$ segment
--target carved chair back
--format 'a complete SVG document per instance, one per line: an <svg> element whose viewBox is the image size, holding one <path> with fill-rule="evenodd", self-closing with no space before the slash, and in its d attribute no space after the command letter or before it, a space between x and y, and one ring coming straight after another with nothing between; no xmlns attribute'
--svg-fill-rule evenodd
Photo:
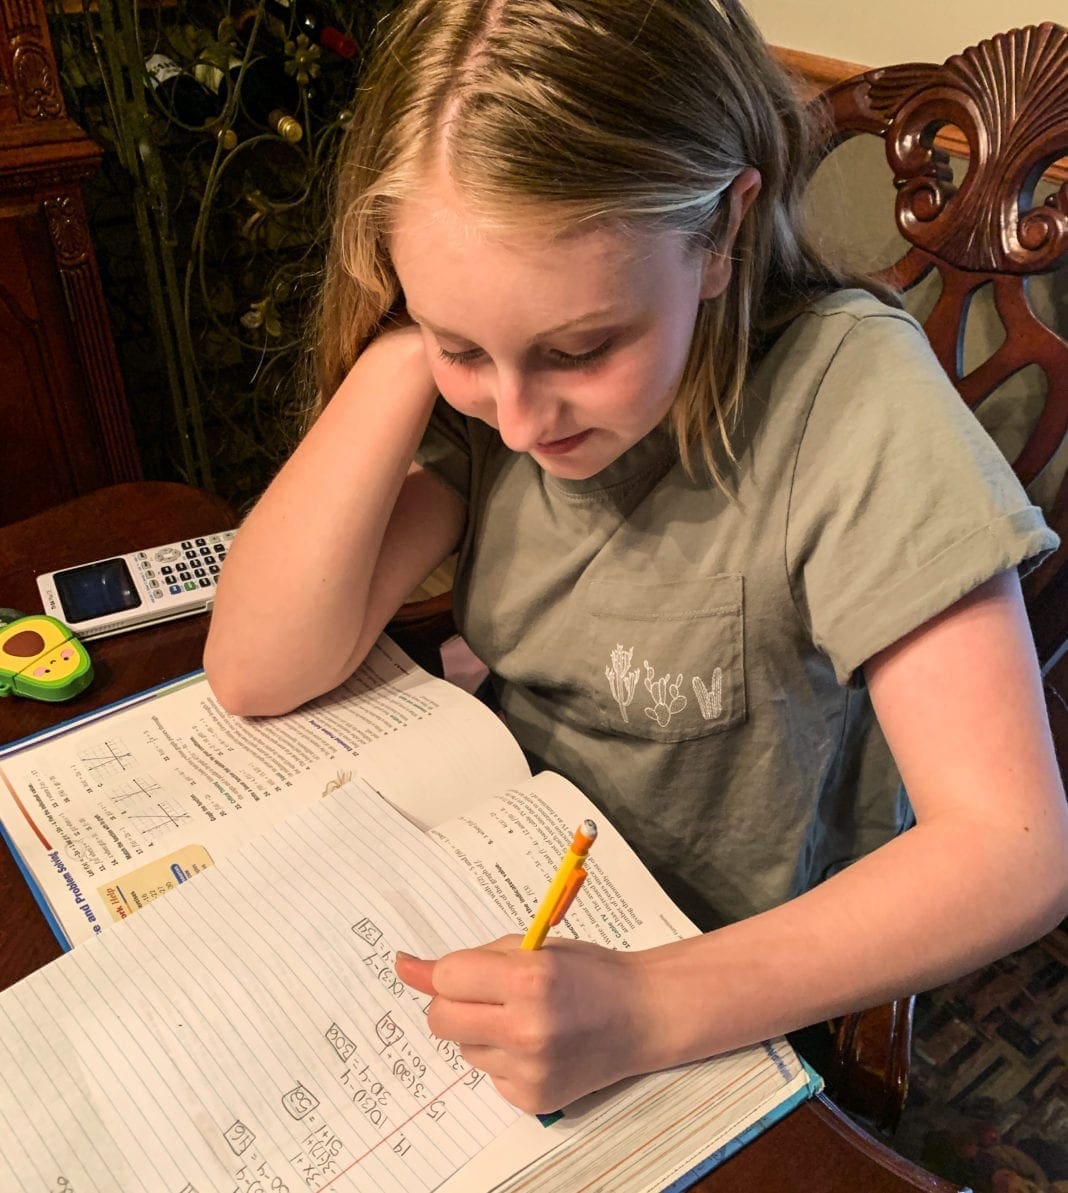
<svg viewBox="0 0 1068 1193"><path fill-rule="evenodd" d="M1012 466L1026 486L1048 468L1068 435L1068 341L1037 317L1028 296L1028 278L1068 267L1068 29L1046 23L1000 34L948 59L943 65L912 63L871 70L829 88L814 101L825 126L827 151L852 135L866 133L882 136L896 191L895 222L909 246L902 258L881 272L882 279L906 291L937 270L942 290L924 324L934 352L966 403L973 409L1010 377L1029 365L1039 365L1047 381L1046 403ZM1062 538L1062 548L1027 580L1025 589L1042 657L1053 655L1068 635L1068 475L1045 513ZM965 328L972 299L989 282L1006 339L980 366L964 372L963 352ZM942 129L957 128L966 143L967 173L956 185ZM1060 185L1042 204L1034 201L1035 186L1050 170Z"/></svg>

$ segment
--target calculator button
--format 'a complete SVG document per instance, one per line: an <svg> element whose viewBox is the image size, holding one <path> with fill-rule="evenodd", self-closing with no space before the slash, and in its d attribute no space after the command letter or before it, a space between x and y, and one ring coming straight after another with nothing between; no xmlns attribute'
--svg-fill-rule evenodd
<svg viewBox="0 0 1068 1193"><path fill-rule="evenodd" d="M206 546L202 546L199 550L201 556L208 555L211 553L211 548Z"/></svg>
<svg viewBox="0 0 1068 1193"><path fill-rule="evenodd" d="M169 563L181 557L181 552L177 547L171 546L167 546L157 550L154 554L154 559L160 563Z"/></svg>
<svg viewBox="0 0 1068 1193"><path fill-rule="evenodd" d="M220 572L220 568L218 564L213 564L209 566L208 570L211 574L216 575Z"/></svg>
<svg viewBox="0 0 1068 1193"><path fill-rule="evenodd" d="M192 591L196 589L197 585L195 581L191 580L187 580L183 586L186 591Z"/></svg>
<svg viewBox="0 0 1068 1193"><path fill-rule="evenodd" d="M198 538L194 541L196 546L200 547L204 545L206 541L204 538Z"/></svg>
<svg viewBox="0 0 1068 1193"><path fill-rule="evenodd" d="M188 541L182 541L180 545L183 549L187 549L192 546L192 542L187 540Z"/></svg>
<svg viewBox="0 0 1068 1193"><path fill-rule="evenodd" d="M200 580L199 583L200 587L211 587L211 580L205 578Z"/></svg>
<svg viewBox="0 0 1068 1193"><path fill-rule="evenodd" d="M160 574L165 576L169 576L173 574L173 569L168 566L164 566L160 568Z"/></svg>
<svg viewBox="0 0 1068 1193"><path fill-rule="evenodd" d="M202 577L206 575L206 570L202 568L196 568L192 570L195 577Z"/></svg>
<svg viewBox="0 0 1068 1193"><path fill-rule="evenodd" d="M210 554L207 554L203 556L201 563L206 564L214 564L216 561L214 556Z"/></svg>
<svg viewBox="0 0 1068 1193"><path fill-rule="evenodd" d="M177 583L169 585L168 592L173 595L180 595L184 589Z"/></svg>
<svg viewBox="0 0 1068 1193"><path fill-rule="evenodd" d="M188 566L183 560L176 565L176 572L181 573L188 571Z"/></svg>

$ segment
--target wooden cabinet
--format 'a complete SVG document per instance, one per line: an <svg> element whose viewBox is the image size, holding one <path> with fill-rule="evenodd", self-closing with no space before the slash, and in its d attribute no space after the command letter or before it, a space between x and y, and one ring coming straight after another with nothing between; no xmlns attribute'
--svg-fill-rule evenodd
<svg viewBox="0 0 1068 1193"><path fill-rule="evenodd" d="M0 0L0 429L0 526L102 486L140 478L140 467L82 200L81 182L97 170L102 151L67 115L41 0Z"/></svg>

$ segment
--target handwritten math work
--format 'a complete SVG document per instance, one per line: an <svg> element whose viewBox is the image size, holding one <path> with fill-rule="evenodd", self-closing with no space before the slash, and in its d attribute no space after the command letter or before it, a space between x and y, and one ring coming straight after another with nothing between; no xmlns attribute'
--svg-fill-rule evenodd
<svg viewBox="0 0 1068 1193"><path fill-rule="evenodd" d="M391 966L397 948L423 955L480 944L514 929L504 915L485 903L447 854L397 815L372 791L357 782L251 842L241 853L148 907L118 930L95 937L0 997L0 1188L77 1193L133 1188L149 1193L289 1193L326 1190L433 1190L519 1117L482 1074L466 1065L453 1043L432 1037L425 1024L426 997L403 986Z"/></svg>

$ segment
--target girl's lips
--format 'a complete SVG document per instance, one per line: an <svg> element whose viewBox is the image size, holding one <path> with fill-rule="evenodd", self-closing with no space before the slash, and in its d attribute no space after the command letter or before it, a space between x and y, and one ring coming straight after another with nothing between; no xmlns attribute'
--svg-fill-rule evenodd
<svg viewBox="0 0 1068 1193"><path fill-rule="evenodd" d="M566 454L581 445L593 433L592 428L574 435L561 439L538 444L536 449L540 454L549 455L555 455Z"/></svg>

